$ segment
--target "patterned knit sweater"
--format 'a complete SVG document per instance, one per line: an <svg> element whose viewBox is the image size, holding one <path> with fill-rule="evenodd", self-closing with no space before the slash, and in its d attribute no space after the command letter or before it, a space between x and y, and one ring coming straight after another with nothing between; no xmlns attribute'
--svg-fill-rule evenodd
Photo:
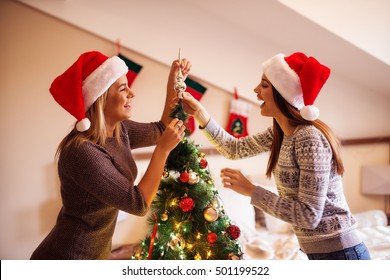
<svg viewBox="0 0 390 280"><path fill-rule="evenodd" d="M356 230L356 222L351 214L343 192L342 178L334 171L331 147L324 135L312 125L299 126L291 136L284 136L277 164L273 171L273 175L277 186L278 195L259 186L254 191L251 198L251 202L255 207L259 208L273 216L291 224L298 239L302 251L306 253L325 253L337 251L356 245L361 242ZM233 137L218 125L212 118L203 130L206 136L215 146L222 155L230 159L239 159L253 156L270 150L273 138L273 133L271 127L262 133L238 139Z"/></svg>
<svg viewBox="0 0 390 280"><path fill-rule="evenodd" d="M111 242L119 209L135 215L146 215L148 208L140 191L134 184L137 174L137 168L131 152L132 149L154 145L164 129L163 122L149 123L138 123L130 120L122 122L122 138L123 144L118 144L114 138L109 138L105 146L97 145L87 141L77 148L73 147L62 151L59 158L58 166L59 176L61 183L61 193L63 206L58 216L57 221L53 229L32 254L31 259L106 259L111 251Z"/></svg>

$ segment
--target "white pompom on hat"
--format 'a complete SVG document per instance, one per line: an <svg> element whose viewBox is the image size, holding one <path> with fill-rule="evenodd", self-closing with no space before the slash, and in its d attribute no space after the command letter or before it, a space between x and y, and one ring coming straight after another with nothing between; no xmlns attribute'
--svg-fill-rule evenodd
<svg viewBox="0 0 390 280"><path fill-rule="evenodd" d="M99 97L119 78L128 72L128 68L123 60L116 56L109 57L97 51L91 51L82 54L64 73L54 79L49 90L56 102L77 119L76 129L80 132L88 130L90 126L90 121L86 116L86 112Z"/></svg>
<svg viewBox="0 0 390 280"><path fill-rule="evenodd" d="M290 104L299 110L302 117L307 120L312 121L319 117L319 112L318 108L314 106L314 102L330 74L330 69L326 66L321 64L313 57L308 57L303 53L297 52L287 56L280 53L270 58L270 59L263 63L263 72L272 84L289 104Z"/></svg>

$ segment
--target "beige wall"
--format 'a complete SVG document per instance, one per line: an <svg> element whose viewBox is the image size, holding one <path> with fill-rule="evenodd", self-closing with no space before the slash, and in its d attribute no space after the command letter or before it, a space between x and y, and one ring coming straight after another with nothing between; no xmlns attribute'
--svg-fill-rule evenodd
<svg viewBox="0 0 390 280"><path fill-rule="evenodd" d="M117 53L115 43L107 41L15 2L5 0L0 2L0 40L1 44L0 57L0 112L1 116L0 129L1 133L0 152L0 220L1 224L0 239L0 259L28 259L31 253L52 227L61 204L59 192L59 183L54 160L54 155L57 145L73 124L74 119L56 104L47 90L54 77L66 69L82 52L95 49L110 55ZM161 105L164 100L165 84L169 68L130 50L124 49L122 53L144 66L133 86L135 92L133 120L152 121L158 119L162 111ZM368 197L360 195L360 166L366 163L374 164L389 163L389 145L365 145L345 148L344 155L347 170L345 178L345 190L353 212L377 208L383 209L383 198ZM228 119L230 95L208 83L201 81L208 89L202 101L220 123L224 124ZM266 158L262 156L240 162L230 162L216 155L208 159L213 172L217 176L221 167L231 166L243 169L248 175L265 170ZM124 221L119 223L114 238L116 244L133 241L143 237L144 231L133 233L134 227L145 219L129 217ZM366 102L363 114L371 115L388 116L389 99L378 99L371 108L370 102ZM258 108L254 107L249 116L249 131L253 133L263 129L271 123L270 119L259 118ZM340 113L324 114L336 131L342 132L344 139L348 134L349 125L339 121L344 116ZM193 138L195 142L204 147L211 146L197 130ZM348 92L352 86L338 83L343 96L354 96L354 92ZM333 106L333 100L321 99L322 107ZM140 174L147 163L142 160L140 167ZM350 131L351 136L355 135L356 131ZM383 127L383 131L388 131L388 127ZM389 123L378 122L384 126Z"/></svg>

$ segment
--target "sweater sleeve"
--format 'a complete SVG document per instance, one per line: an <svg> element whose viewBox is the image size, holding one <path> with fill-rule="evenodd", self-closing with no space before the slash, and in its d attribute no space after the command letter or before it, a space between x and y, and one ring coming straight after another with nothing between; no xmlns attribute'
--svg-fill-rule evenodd
<svg viewBox="0 0 390 280"><path fill-rule="evenodd" d="M265 131L254 135L240 138L236 138L224 130L212 117L206 126L202 131L209 140L223 156L229 159L235 160L255 156L263 152L269 151L272 144L273 135L271 127Z"/></svg>
<svg viewBox="0 0 390 280"><path fill-rule="evenodd" d="M320 222L323 214L329 183L331 168L332 152L329 144L325 137L317 130L309 127L299 131L296 135L292 151L298 170L292 170L293 164L290 165L291 172L278 165L274 173L278 186L279 195L270 192L261 187L257 187L252 195L251 203L277 218L283 220L301 228L312 229L316 228Z"/></svg>
<svg viewBox="0 0 390 280"><path fill-rule="evenodd" d="M143 123L130 120L122 121L122 124L127 132L130 140L131 149L135 149L145 147L156 145L159 138L165 129L165 126L162 121L147 123Z"/></svg>
<svg viewBox="0 0 390 280"><path fill-rule="evenodd" d="M93 201L89 198L92 194L94 198L106 204L132 214L141 216L146 214L148 210L147 205L138 187L134 185L134 180L123 175L108 154L102 147L89 142L85 142L76 148L72 148L62 151L58 164L59 174L62 184L62 194L65 207L66 201L71 201L69 207L81 206L86 200Z"/></svg>

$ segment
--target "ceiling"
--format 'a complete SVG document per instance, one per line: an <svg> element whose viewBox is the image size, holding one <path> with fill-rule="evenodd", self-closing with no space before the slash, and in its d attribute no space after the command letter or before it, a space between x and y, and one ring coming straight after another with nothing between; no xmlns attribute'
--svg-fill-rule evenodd
<svg viewBox="0 0 390 280"><path fill-rule="evenodd" d="M254 100L253 88L258 84L262 62L278 52L288 54L298 50L314 56L332 69L332 74L357 84L372 93L390 96L390 1L384 0L329 0L325 1L313 0L165 0L18 0L28 5L114 42L120 40L122 46L130 49L167 65L176 57L180 47L183 56L191 59L193 65L192 74L202 80L229 91L237 87L241 96Z"/></svg>

